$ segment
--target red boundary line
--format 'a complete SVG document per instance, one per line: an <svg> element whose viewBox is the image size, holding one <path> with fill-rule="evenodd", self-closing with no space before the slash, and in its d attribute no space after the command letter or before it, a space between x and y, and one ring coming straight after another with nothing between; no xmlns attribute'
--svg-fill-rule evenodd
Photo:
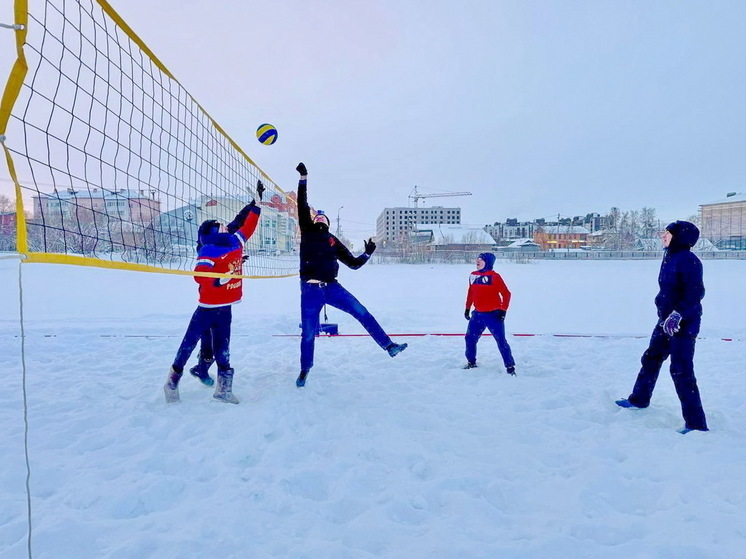
<svg viewBox="0 0 746 559"><path fill-rule="evenodd" d="M649 336L619 335L562 334L514 333L506 335L517 337L544 337L571 338L592 338L615 339L642 339ZM100 334L96 337L105 338L180 338L183 335L169 335L157 334L153 335L143 334L138 335L120 334ZM438 337L464 337L464 333L399 333L388 335L391 337L425 337L429 336ZM369 337L369 334L348 334L326 335L316 335L317 338ZM301 334L273 334L272 337L300 338ZM732 342L736 341L742 342L746 340L734 338L713 338L721 341ZM50 338L56 338L58 334L42 334L41 337ZM249 337L249 334L233 334L232 337ZM485 333L481 336L492 337L491 333ZM16 334L11 336L14 338L20 337ZM696 338L699 340L705 340L709 338ZM27 337L34 337L34 335L27 335Z"/></svg>
<svg viewBox="0 0 746 559"><path fill-rule="evenodd" d="M645 339L649 336L621 335L602 335L580 334L546 334L524 333L508 334L508 336L521 337L540 337L544 336L562 338L592 338L615 339ZM465 337L464 333L399 333L395 334L389 334L389 337L424 337L428 336L441 337ZM316 338L333 338L356 337L369 337L369 334L340 334L334 335L318 334ZM271 337L283 337L300 338L301 334L275 334ZM719 338L720 341L743 341L745 340L730 338ZM485 333L481 336L492 337L491 333ZM703 340L708 338L698 338L696 339Z"/></svg>

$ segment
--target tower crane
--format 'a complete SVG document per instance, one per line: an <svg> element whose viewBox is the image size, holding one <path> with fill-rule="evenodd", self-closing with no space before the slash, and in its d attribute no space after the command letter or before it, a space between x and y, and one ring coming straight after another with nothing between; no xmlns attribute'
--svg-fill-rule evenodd
<svg viewBox="0 0 746 559"><path fill-rule="evenodd" d="M455 192L437 193L425 194L419 193L417 185L413 190L408 197L408 198L412 200L415 208L419 207L418 206L418 201L421 199L435 197L445 197L464 196L468 196L473 194L470 192Z"/></svg>

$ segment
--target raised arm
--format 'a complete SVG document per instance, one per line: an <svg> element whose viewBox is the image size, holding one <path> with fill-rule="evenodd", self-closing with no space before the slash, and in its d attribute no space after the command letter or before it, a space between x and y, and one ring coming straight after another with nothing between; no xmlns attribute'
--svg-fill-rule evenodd
<svg viewBox="0 0 746 559"><path fill-rule="evenodd" d="M243 227L247 217L254 211L252 208L256 207L256 202L253 200L243 208L237 215L234 220L227 225L227 229L229 233L233 234ZM257 196L261 202L265 188L261 180L257 180Z"/></svg>
<svg viewBox="0 0 746 559"><path fill-rule="evenodd" d="M301 161L296 168L300 175L298 186L298 195L297 199L298 205L299 225L302 230L310 230L313 226L313 222L310 213L310 207L308 203L307 192L307 170L305 165Z"/></svg>

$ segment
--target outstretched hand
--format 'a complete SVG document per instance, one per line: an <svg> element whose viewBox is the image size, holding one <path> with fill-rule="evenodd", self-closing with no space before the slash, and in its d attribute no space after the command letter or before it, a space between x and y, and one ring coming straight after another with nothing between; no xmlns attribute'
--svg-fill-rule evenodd
<svg viewBox="0 0 746 559"><path fill-rule="evenodd" d="M262 200L264 191L266 190L261 180L257 180L257 186L256 191L257 189L257 195L260 201Z"/></svg>
<svg viewBox="0 0 746 559"><path fill-rule="evenodd" d="M308 173L305 164L301 161L296 168L296 169L302 177L306 177Z"/></svg>
<svg viewBox="0 0 746 559"><path fill-rule="evenodd" d="M367 240L368 241L364 240L365 253L369 255L372 255L376 248L376 244L371 237Z"/></svg>

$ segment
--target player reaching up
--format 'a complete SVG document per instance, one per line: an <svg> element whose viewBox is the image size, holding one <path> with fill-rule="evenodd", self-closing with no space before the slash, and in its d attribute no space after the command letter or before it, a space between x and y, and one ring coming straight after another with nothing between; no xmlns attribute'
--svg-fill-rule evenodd
<svg viewBox="0 0 746 559"><path fill-rule="evenodd" d="M339 239L329 232L329 218L321 212L312 217L307 195L307 170L304 163L299 163L296 169L300 175L298 194L298 210L301 235L300 256L301 306L301 321L302 331L300 351L300 374L296 381L298 387L304 387L308 373L313 365L315 338L319 325L319 315L324 304L328 304L349 314L358 320L379 346L386 350L392 358L405 349L408 345L394 343L367 309L336 280L340 261L351 269L358 269L366 263L375 250L376 246L372 239L364 242L365 252L356 258Z"/></svg>
<svg viewBox="0 0 746 559"><path fill-rule="evenodd" d="M234 373L229 361L230 355L229 351L232 315L232 305L239 303L242 297L243 249L245 243L253 234L257 226L261 210L252 199L227 227L216 220L205 220L198 229L198 256L195 272L222 273L240 277L217 278L197 275L193 278L199 285L199 301L169 372L164 389L165 398L168 403L179 402L178 386L185 365L200 339L205 335L206 340L211 339L215 360L218 366L218 381L213 397L219 401L236 404L240 402L232 392L232 381ZM200 361L198 373L192 373L208 386L212 383L207 371L209 364ZM264 188L260 181L257 187L258 196L261 201Z"/></svg>

